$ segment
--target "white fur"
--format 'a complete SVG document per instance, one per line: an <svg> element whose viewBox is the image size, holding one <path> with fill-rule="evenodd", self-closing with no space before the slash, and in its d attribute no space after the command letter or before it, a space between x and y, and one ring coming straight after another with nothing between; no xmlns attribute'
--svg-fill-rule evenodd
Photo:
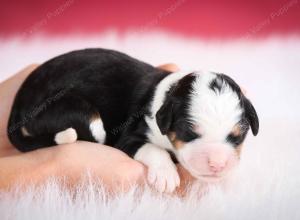
<svg viewBox="0 0 300 220"><path fill-rule="evenodd" d="M149 183L154 186L157 191L161 192L173 192L177 186L179 186L180 182L179 175L177 169L175 165L172 161L168 152L161 148L152 144L145 144L138 150L134 157L134 159L139 161L146 165L148 169L148 173L147 178Z"/></svg>
<svg viewBox="0 0 300 220"><path fill-rule="evenodd" d="M94 138L95 138L98 143L102 143L103 144L105 140L106 134L106 133L104 129L103 123L101 119L95 119L97 120L93 120L90 125L90 130Z"/></svg>
<svg viewBox="0 0 300 220"><path fill-rule="evenodd" d="M233 128L233 127L241 118L242 110L240 106L240 102L238 97L236 93L232 91L229 85L225 84L222 86L222 90L220 92L216 92L209 88L210 83L216 78L215 74L208 72L201 72L197 74L197 78L193 85L193 89L191 97L191 103L189 107L189 114L194 124L198 125L201 129L202 133L201 138L203 142L224 142L224 141Z"/></svg>
<svg viewBox="0 0 300 220"><path fill-rule="evenodd" d="M76 130L72 128L69 128L65 130L60 132L55 135L55 139L54 139L57 144L68 144L76 142L77 138L77 134Z"/></svg>
<svg viewBox="0 0 300 220"><path fill-rule="evenodd" d="M36 190L30 189L18 196L14 195L17 189L10 193L0 193L0 219L25 220L50 219L60 220L99 219L121 219L125 220L156 219L187 219L191 220L204 219L224 220L239 219L248 220L261 219L295 220L300 218L299 206L300 202L300 168L299 164L300 146L300 104L299 100L300 38L294 37L285 38L273 37L268 39L255 41L201 41L201 39L189 39L164 33L147 33L143 35L131 34L121 39L115 31L98 36L90 37L53 38L49 39L42 38L21 40L17 38L11 39L6 38L0 41L0 52L1 67L0 79L3 80L30 63L41 63L54 56L75 49L90 47L105 47L117 49L130 54L140 59L156 65L171 61L182 67L189 67L193 69L201 68L228 73L246 89L259 115L261 122L260 134L254 138L249 134L243 149L239 173L236 181L228 186L229 190L225 192L218 187L213 187L208 194L199 201L195 197L197 189L193 189L187 198L183 200L172 197L162 197L152 193L148 190L141 194L140 200L135 200L132 192L126 193L108 201L101 190L92 184L79 188L75 195L54 183L50 182Z"/></svg>

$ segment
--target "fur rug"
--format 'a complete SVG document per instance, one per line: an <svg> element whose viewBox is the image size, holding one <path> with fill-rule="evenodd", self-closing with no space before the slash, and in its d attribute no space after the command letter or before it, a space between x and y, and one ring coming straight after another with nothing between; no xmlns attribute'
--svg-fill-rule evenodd
<svg viewBox="0 0 300 220"><path fill-rule="evenodd" d="M173 62L188 69L207 69L219 72L224 72L233 77L241 85L247 89L249 97L252 101L259 115L261 125L260 132L256 138L252 137L250 132L243 149L241 163L236 178L230 185L228 190L224 191L217 187L212 187L208 194L199 199L195 196L197 187L192 187L188 197L183 200L178 198L154 195L148 190L137 197L135 189L127 193L121 194L113 199L108 199L100 188L91 183L78 187L76 195L71 194L66 190L59 187L54 180L49 180L48 184L38 189L30 189L26 192L16 197L17 188L14 192L0 192L0 219L53 219L57 220L70 219L173 219L288 219L300 219L300 168L299 164L300 154L300 89L299 85L300 53L300 38L293 37L285 38L275 37L263 40L253 41L245 41L239 40L223 42L215 40L205 41L198 39L189 39L164 33L132 34L121 37L112 32L100 36L88 37L75 37L48 39L41 37L25 41L17 38L13 39L2 39L0 43L1 76L0 81L24 66L30 63L42 62L58 54L72 50L87 47L103 47L121 50L138 58L156 65L168 62Z"/></svg>

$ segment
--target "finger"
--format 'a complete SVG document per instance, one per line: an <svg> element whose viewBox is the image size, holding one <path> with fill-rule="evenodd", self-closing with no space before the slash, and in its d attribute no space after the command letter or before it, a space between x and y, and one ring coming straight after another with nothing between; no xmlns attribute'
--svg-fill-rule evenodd
<svg viewBox="0 0 300 220"><path fill-rule="evenodd" d="M158 68L164 70L172 72L175 72L180 70L178 66L177 65L172 63L167 63L169 64L165 64L158 66Z"/></svg>
<svg viewBox="0 0 300 220"><path fill-rule="evenodd" d="M177 188L176 193L178 195L184 197L188 189L188 186L195 181L195 178L191 176L189 172L180 165L177 165L177 169L180 177L180 186Z"/></svg>
<svg viewBox="0 0 300 220"><path fill-rule="evenodd" d="M243 87L241 87L241 92L242 90L243 95L247 96L247 90Z"/></svg>

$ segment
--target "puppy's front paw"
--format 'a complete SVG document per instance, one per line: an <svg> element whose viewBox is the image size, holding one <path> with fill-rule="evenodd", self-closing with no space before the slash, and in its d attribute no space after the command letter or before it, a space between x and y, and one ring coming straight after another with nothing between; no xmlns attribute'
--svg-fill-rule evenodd
<svg viewBox="0 0 300 220"><path fill-rule="evenodd" d="M170 193L174 191L176 187L180 186L180 179L176 166L172 163L165 163L167 164L162 164L148 167L148 181L154 188L160 192L166 192Z"/></svg>
<svg viewBox="0 0 300 220"><path fill-rule="evenodd" d="M144 144L137 152L133 158L145 164L148 168L148 181L150 185L154 186L154 188L160 192L173 192L177 186L179 186L180 182L179 173L178 175L177 168L174 163L173 163L169 154L167 151L149 143Z"/></svg>

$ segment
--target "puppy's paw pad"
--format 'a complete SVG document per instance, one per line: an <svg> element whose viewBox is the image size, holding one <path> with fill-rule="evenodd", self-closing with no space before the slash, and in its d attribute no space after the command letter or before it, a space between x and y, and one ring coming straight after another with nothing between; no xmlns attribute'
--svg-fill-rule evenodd
<svg viewBox="0 0 300 220"><path fill-rule="evenodd" d="M174 191L180 184L180 179L175 165L173 164L169 164L167 165L162 165L154 167L149 167L148 170L148 181L157 191L162 192L166 192L170 193Z"/></svg>
<svg viewBox="0 0 300 220"><path fill-rule="evenodd" d="M76 142L77 138L77 134L75 129L71 128L69 128L65 130L60 132L55 135L55 142L58 144L68 144Z"/></svg>

